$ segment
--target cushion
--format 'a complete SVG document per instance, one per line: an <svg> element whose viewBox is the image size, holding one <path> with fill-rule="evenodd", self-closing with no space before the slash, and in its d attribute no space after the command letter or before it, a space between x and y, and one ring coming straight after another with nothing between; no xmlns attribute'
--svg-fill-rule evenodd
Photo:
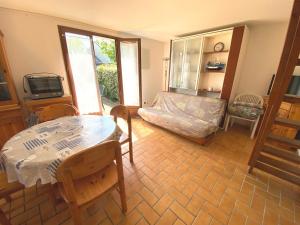
<svg viewBox="0 0 300 225"><path fill-rule="evenodd" d="M253 120L258 118L262 113L263 115L263 109L259 107L255 107L247 105L239 104L234 104L234 103L229 105L228 110L229 114L232 115L244 118Z"/></svg>
<svg viewBox="0 0 300 225"><path fill-rule="evenodd" d="M263 107L264 106L260 104L245 102L235 101L234 100L233 105L247 106L251 107L260 108L262 109Z"/></svg>

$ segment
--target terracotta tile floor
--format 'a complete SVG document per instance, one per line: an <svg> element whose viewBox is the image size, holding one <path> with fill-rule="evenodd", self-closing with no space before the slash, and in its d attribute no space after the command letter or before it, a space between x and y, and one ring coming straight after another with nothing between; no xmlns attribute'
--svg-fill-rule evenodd
<svg viewBox="0 0 300 225"><path fill-rule="evenodd" d="M208 146L203 147L135 118L133 122L135 140L134 145L134 165L130 164L127 158L123 159L124 164L128 209L126 216L121 213L118 192L112 192L98 201L88 206L84 213L85 225L96 224L168 224L233 225L253 225L300 224L300 191L297 187L255 170L253 175L247 174L247 161L254 142L249 139L249 131L240 127L233 127L228 133L220 131ZM52 225L73 225L69 212L64 202L56 205L55 210L48 198L48 186L42 186L37 188L31 188L13 195L13 200L11 205L2 202L2 208L6 211L11 208L10 216L12 224L33 225L37 224Z"/></svg>

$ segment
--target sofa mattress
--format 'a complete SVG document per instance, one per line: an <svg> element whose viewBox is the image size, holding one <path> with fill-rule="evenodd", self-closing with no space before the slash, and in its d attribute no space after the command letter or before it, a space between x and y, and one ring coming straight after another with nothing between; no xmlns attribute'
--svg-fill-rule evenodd
<svg viewBox="0 0 300 225"><path fill-rule="evenodd" d="M212 123L204 121L196 117L190 116L182 116L174 114L168 112L164 112L158 109L149 107L147 108L140 108L137 113L145 120L149 122L179 134L195 138L203 138L207 136L216 131L217 131L218 127Z"/></svg>

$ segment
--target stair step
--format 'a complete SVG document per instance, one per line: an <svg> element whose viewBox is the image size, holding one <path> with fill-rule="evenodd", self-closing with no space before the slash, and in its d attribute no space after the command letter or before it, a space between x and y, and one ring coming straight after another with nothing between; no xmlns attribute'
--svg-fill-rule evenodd
<svg viewBox="0 0 300 225"><path fill-rule="evenodd" d="M256 161L255 166L257 168L273 175L285 180L289 181L298 185L300 185L300 177L287 172L266 164L259 161Z"/></svg>
<svg viewBox="0 0 300 225"><path fill-rule="evenodd" d="M292 120L284 118L279 118L279 117L275 119L275 123L279 125L286 126L293 128L300 129L300 121Z"/></svg>
<svg viewBox="0 0 300 225"><path fill-rule="evenodd" d="M283 161L283 160L278 158L274 158L264 154L260 154L257 160L265 164L268 164L283 171L288 171L286 172L292 173L296 175L300 176L300 167L297 165Z"/></svg>
<svg viewBox="0 0 300 225"><path fill-rule="evenodd" d="M269 134L268 137L269 138L276 141L287 144L288 145L293 148L300 148L300 141L295 139L291 139L286 137L274 135L273 134Z"/></svg>
<svg viewBox="0 0 300 225"><path fill-rule="evenodd" d="M262 149L262 152L269 153L267 154L273 155L277 157L282 158L289 161L300 164L300 157L296 152L292 152L282 149L278 147L268 146L270 145L264 145Z"/></svg>
<svg viewBox="0 0 300 225"><path fill-rule="evenodd" d="M283 101L285 102L294 103L300 103L300 96L288 94L285 94L283 97Z"/></svg>

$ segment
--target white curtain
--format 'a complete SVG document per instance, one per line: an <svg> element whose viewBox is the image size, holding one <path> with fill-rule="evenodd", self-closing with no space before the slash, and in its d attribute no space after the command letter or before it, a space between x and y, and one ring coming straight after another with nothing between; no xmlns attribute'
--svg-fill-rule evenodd
<svg viewBox="0 0 300 225"><path fill-rule="evenodd" d="M121 55L122 75L123 87L124 99L124 103L125 105L134 106L139 106L140 101L139 98L139 81L138 60L138 43L136 42L121 42L120 45Z"/></svg>
<svg viewBox="0 0 300 225"><path fill-rule="evenodd" d="M66 37L68 50L73 77L78 105L79 110L81 114L85 114L99 112L100 110L98 94L97 82L95 74L95 70L94 65L95 63L93 58L90 37L88 36L74 34L70 33L66 33Z"/></svg>

